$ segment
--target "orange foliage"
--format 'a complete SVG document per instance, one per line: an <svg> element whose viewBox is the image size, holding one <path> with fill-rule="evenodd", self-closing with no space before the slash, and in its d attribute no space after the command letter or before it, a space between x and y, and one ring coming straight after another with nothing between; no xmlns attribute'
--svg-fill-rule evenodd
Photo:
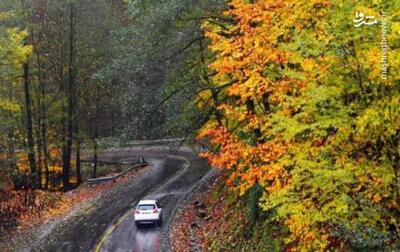
<svg viewBox="0 0 400 252"><path fill-rule="evenodd" d="M282 75L283 68L298 72L297 65L301 66L298 56L292 51L279 47L278 40L290 40L290 34L283 34L287 27L277 27L274 20L288 16L285 12L292 4L285 1L257 1L251 4L241 0L230 1L231 7L224 14L235 19L235 25L229 25L222 33L220 27L208 22L204 24L205 33L210 41L210 49L217 54L215 61L209 65L216 74L213 79L215 86L219 85L218 81L228 79L233 83L226 89L226 95L232 98L221 104L218 108L223 114L227 124L222 126L211 123L200 131L199 138L208 138L212 145L218 147L216 151L203 153L203 156L208 158L212 165L229 170L231 175L228 183L242 194L257 183L272 191L282 187L287 183L283 167L275 162L288 150L289 144L278 133L272 140L268 140L271 121L269 107L275 105L280 107L283 114L292 114L296 111L287 100L289 96L296 97L307 85L306 81L288 74ZM316 63L310 58L303 67L305 71L312 72ZM290 19L285 25L290 26ZM229 127L225 125L239 125Z"/></svg>
<svg viewBox="0 0 400 252"><path fill-rule="evenodd" d="M284 169L278 165L274 164L274 160L284 154L287 149L287 144L282 140L276 140L265 143L260 143L254 146L247 144L240 140L233 134L229 133L226 128L221 127L203 130L199 137L202 138L210 138L210 142L214 145L217 145L219 149L217 153L213 152L205 152L200 155L206 157L213 166L226 169L230 171L230 177L227 182L232 188L237 189L243 194L257 183L264 185L271 183L271 188L281 187L284 180Z"/></svg>

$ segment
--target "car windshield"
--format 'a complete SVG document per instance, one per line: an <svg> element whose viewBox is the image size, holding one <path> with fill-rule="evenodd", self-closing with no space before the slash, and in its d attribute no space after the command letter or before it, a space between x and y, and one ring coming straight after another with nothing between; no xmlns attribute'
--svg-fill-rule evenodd
<svg viewBox="0 0 400 252"><path fill-rule="evenodd" d="M155 205L151 204L146 204L148 205L139 205L138 208L140 210L151 210L155 209Z"/></svg>

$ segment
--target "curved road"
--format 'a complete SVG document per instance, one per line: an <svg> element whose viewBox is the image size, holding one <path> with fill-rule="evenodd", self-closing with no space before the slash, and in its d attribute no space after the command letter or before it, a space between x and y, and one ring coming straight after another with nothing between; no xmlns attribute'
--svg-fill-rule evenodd
<svg viewBox="0 0 400 252"><path fill-rule="evenodd" d="M188 151L181 151L172 155L162 148L145 150L137 148L107 152L104 156L120 156L136 158L140 155L144 156L150 167L148 171L135 178L127 185L121 186L117 185L118 189L92 209L68 223L68 226L60 227L53 231L56 236L46 240L40 245L31 250L36 251L102 251L124 252L133 251L139 252L170 251L169 234L169 226L171 218L183 197L188 194L196 184L209 170L207 162ZM144 198L157 198L163 206L164 211L163 216L164 221L162 227L152 226L145 226L138 229L134 226L133 210L137 202Z"/></svg>

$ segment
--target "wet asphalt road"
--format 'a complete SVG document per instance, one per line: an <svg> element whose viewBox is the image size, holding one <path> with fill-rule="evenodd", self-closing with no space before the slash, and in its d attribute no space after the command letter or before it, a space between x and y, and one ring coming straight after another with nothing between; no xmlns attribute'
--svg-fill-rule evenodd
<svg viewBox="0 0 400 252"><path fill-rule="evenodd" d="M123 151L125 157L143 155L146 161L150 164L150 168L147 172L136 178L128 185L122 186L105 199L90 212L74 219L68 226L55 231L59 234L32 251L79 251L126 252L130 251L141 252L170 251L169 234L169 225L173 214L182 199L192 188L209 170L206 161L187 151L178 152L173 156L166 150L146 151L132 149ZM133 210L137 202L145 198L158 199L163 206L163 223L161 227L155 225L141 226L138 230L134 224ZM121 155L121 151L113 151L105 154L105 156L111 156Z"/></svg>

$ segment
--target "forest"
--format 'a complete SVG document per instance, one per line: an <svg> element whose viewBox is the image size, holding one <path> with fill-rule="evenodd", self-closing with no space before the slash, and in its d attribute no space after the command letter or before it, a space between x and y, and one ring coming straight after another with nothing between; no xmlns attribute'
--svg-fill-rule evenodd
<svg viewBox="0 0 400 252"><path fill-rule="evenodd" d="M201 155L224 174L224 193L235 196L246 206L235 210L247 214L248 232L263 222L265 230L273 226L282 227L272 248L250 246L252 251L397 251L400 247L400 2L395 0L377 1L311 0L279 1L267 0L171 0L167 1L145 0L2 0L0 4L0 199L0 221L16 223L31 202L25 199L18 207L9 202L12 197L24 198L28 190L34 196L48 197L48 193L62 194L79 186L88 178L98 177L97 154L108 146L125 146L136 140L183 138L203 146ZM93 167L84 166L81 159L84 154L93 156ZM254 236L250 235L245 240L255 243ZM237 251L220 247L215 251Z"/></svg>
<svg viewBox="0 0 400 252"><path fill-rule="evenodd" d="M2 1L1 6L1 139L0 151L3 163L1 171L11 178L16 188L26 187L49 189L60 186L66 189L82 182L79 157L81 149L96 151L101 146L101 140L107 138L117 145L133 140L168 138L180 136L189 138L207 116L189 102L200 84L192 86L187 83L197 81L201 77L186 71L197 71L193 65L198 59L192 55L207 50L201 30L201 19L195 19L197 13L218 9L218 4L211 1L198 2L195 6L185 0L161 4L149 1L133 1L126 3L122 1L36 1ZM182 117L178 124L175 119ZM92 171L94 177L97 171Z"/></svg>

